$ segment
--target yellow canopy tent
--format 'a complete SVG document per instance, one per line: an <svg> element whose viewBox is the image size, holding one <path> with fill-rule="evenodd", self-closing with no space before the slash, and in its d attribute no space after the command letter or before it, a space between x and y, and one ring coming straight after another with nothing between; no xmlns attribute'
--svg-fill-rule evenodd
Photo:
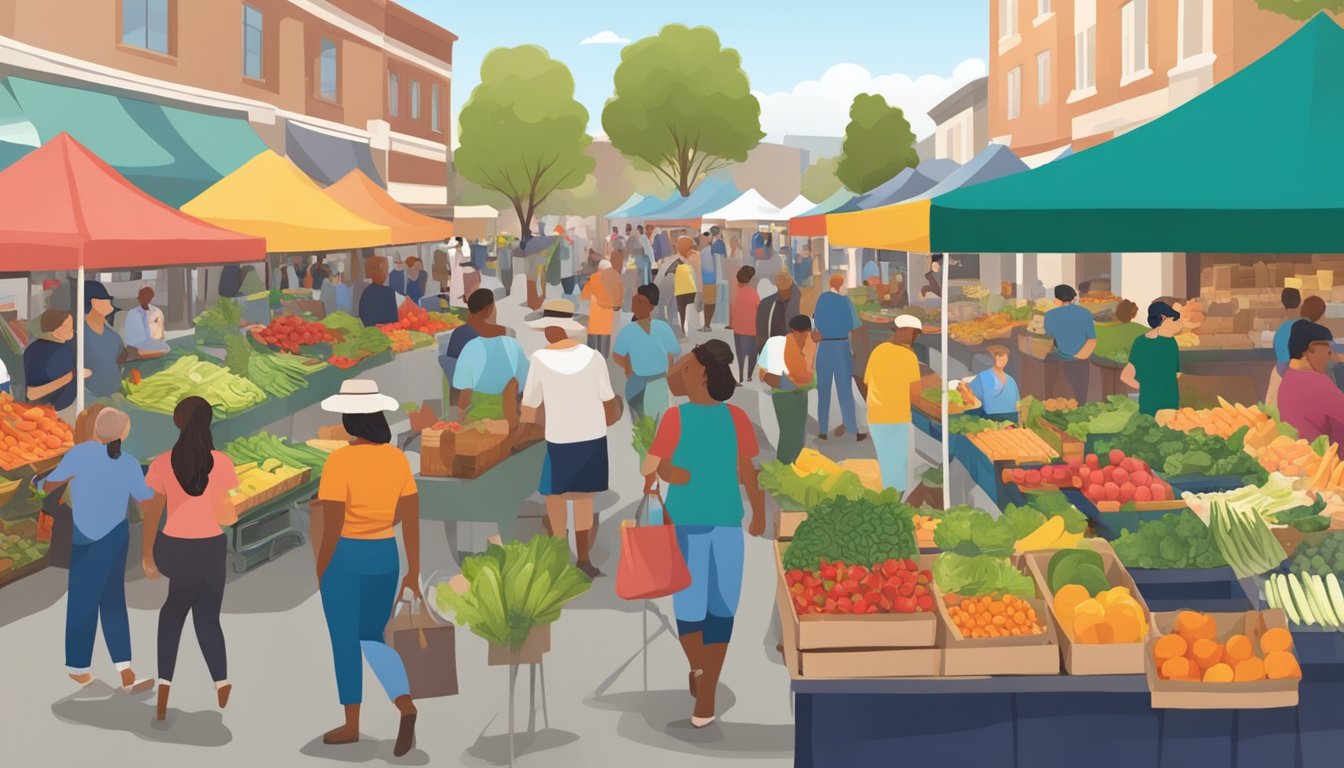
<svg viewBox="0 0 1344 768"><path fill-rule="evenodd" d="M828 214L826 218L827 230L832 246L857 247L920 253L930 253L930 212L933 200L942 194L1027 170L1027 166L1006 146L990 145L987 149L946 177L935 186L908 200L895 204L844 213Z"/></svg>
<svg viewBox="0 0 1344 768"><path fill-rule="evenodd" d="M390 227L392 245L440 242L454 236L453 223L423 215L408 208L397 201L384 189L356 168L324 191L349 210L373 222Z"/></svg>
<svg viewBox="0 0 1344 768"><path fill-rule="evenodd" d="M386 245L392 241L392 229L355 214L329 195L289 160L267 149L181 207L183 212L226 229L265 238L267 252L307 252L345 250Z"/></svg>

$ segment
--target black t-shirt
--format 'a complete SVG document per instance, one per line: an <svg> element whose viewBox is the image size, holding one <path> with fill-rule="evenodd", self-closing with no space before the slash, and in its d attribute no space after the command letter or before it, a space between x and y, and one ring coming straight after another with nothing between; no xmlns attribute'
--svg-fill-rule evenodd
<svg viewBox="0 0 1344 768"><path fill-rule="evenodd" d="M390 286L371 284L364 287L359 304L359 317L366 327L370 327L383 324L394 323L398 322L398 313L396 301L396 293Z"/></svg>
<svg viewBox="0 0 1344 768"><path fill-rule="evenodd" d="M24 350L23 359L25 380L29 388L48 384L74 371L76 359L74 345L70 343L61 343L45 339L36 339ZM73 404L76 398L76 381L72 378L70 382L56 390L45 398L37 399L28 398L34 403L51 405L57 410L61 410Z"/></svg>

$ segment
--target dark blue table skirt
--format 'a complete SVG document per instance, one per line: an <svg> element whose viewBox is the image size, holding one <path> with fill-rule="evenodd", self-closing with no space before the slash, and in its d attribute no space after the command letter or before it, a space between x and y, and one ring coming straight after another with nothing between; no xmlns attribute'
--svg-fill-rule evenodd
<svg viewBox="0 0 1344 768"><path fill-rule="evenodd" d="M794 681L797 768L860 768L895 765L968 766L983 768L1331 768L1344 765L1344 666L1307 666L1297 708L1257 710L1154 710L1142 676L908 680Z"/></svg>

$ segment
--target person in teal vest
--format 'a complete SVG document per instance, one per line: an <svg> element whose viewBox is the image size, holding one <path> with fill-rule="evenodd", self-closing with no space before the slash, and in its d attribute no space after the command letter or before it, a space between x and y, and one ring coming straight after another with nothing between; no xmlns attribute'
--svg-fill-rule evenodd
<svg viewBox="0 0 1344 768"><path fill-rule="evenodd" d="M647 477L655 474L669 485L665 512L676 528L678 542L691 574L691 586L673 596L679 638L690 665L689 686L695 702L691 723L698 729L715 721L715 693L725 660L741 590L745 543L742 526L744 507L739 486L745 487L752 511L747 531L757 537L765 531L764 496L753 460L759 451L753 425L743 410L727 403L738 385L732 371L733 355L727 343L716 339L703 343L678 360L667 377L671 393L690 401L664 413L642 470Z"/></svg>

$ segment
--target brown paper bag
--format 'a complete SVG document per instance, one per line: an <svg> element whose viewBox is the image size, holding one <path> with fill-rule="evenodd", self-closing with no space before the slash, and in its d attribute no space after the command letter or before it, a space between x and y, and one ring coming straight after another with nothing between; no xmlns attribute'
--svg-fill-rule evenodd
<svg viewBox="0 0 1344 768"><path fill-rule="evenodd" d="M455 627L450 624L438 624L420 599L398 601L397 609L385 631L385 641L397 651L406 669L410 686L410 694L413 699L420 699L458 695L455 649Z"/></svg>

